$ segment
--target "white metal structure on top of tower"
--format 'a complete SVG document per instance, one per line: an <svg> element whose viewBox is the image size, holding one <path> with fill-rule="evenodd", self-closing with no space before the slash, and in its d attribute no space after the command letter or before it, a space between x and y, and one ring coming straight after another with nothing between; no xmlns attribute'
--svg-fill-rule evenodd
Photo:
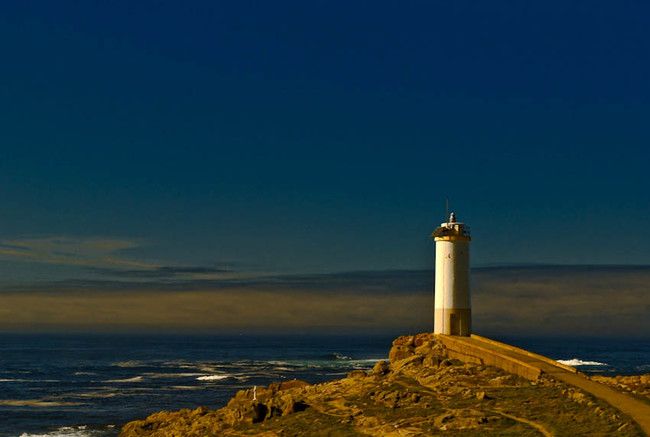
<svg viewBox="0 0 650 437"><path fill-rule="evenodd" d="M468 226L456 221L455 215L452 211L448 221L435 229L431 236L436 242L435 294L434 313L434 333L452 335L467 336L471 335L471 310L469 280L469 243L471 239Z"/></svg>

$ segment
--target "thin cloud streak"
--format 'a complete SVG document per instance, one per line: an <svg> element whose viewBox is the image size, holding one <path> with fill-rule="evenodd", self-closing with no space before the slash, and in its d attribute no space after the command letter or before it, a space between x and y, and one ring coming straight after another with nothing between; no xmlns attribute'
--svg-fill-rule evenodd
<svg viewBox="0 0 650 437"><path fill-rule="evenodd" d="M27 238L0 242L0 257L5 260L14 261L67 265L83 267L99 267L152 269L158 267L154 264L131 260L114 255L117 252L142 246L136 240L95 237L84 238L78 237L63 237Z"/></svg>
<svg viewBox="0 0 650 437"><path fill-rule="evenodd" d="M156 284L173 282L178 283L179 281L190 282L194 281L201 282L210 280L219 281L224 281L257 277L263 274L259 272L242 270L238 270L234 264L224 264L222 265L198 266L175 266L161 265L147 269L92 268L90 272L94 273L99 277L106 277L112 280L118 279L126 284L130 281L144 282L151 281L160 281ZM95 284L100 284L103 280L97 280Z"/></svg>
<svg viewBox="0 0 650 437"><path fill-rule="evenodd" d="M142 288L139 284L148 283L154 287L171 285L174 290L183 283L188 286L192 283L203 285L210 280L214 284L224 281L231 281L236 284L239 279L250 279L265 274L254 270L253 266L234 262L203 266L166 265L160 262L135 259L124 255L124 251L146 247L142 241L124 238L51 236L43 238L25 238L0 241L0 261L18 262L28 264L49 264L77 268L78 272L74 279L42 281L38 284L22 284L25 291L35 285L39 289L54 287L78 287L83 286L105 288L128 288L133 285Z"/></svg>

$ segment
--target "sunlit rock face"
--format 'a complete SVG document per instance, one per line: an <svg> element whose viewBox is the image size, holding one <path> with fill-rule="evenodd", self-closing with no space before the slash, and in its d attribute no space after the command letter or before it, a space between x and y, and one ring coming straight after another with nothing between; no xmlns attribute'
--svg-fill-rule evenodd
<svg viewBox="0 0 650 437"><path fill-rule="evenodd" d="M643 436L630 419L608 405L575 388L544 377L536 381L530 381L498 369L449 359L445 354L445 348L435 335L429 333L396 338L389 353L390 363L380 360L371 371L353 370L346 378L322 384L311 385L301 381L292 381L239 391L226 406L218 410L211 410L205 407L153 414L144 420L128 423L122 430L120 437L223 436L263 435L268 436L410 436L438 434L488 436L515 435L604 435Z"/></svg>

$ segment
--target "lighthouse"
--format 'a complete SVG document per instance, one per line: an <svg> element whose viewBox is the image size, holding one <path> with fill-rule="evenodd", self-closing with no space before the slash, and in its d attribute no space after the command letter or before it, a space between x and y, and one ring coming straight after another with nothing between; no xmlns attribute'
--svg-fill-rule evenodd
<svg viewBox="0 0 650 437"><path fill-rule="evenodd" d="M462 223L456 221L455 215L452 211L447 222L435 229L431 236L435 241L436 249L434 315L434 333L461 336L471 336L471 312L469 282L469 248L470 236L469 227Z"/></svg>

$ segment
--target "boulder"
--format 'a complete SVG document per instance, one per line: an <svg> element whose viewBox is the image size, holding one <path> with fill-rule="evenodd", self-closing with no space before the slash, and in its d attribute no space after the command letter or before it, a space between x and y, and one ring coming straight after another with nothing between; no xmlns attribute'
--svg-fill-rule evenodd
<svg viewBox="0 0 650 437"><path fill-rule="evenodd" d="M405 368L412 367L416 367L421 365L423 361L423 357L420 355L413 355L409 357L401 360L399 360L391 363L390 367L392 371L397 372Z"/></svg>
<svg viewBox="0 0 650 437"><path fill-rule="evenodd" d="M389 363L384 360L380 360L382 361L377 362L375 366L373 368L372 373L373 375L382 376L388 373L390 369L389 364Z"/></svg>
<svg viewBox="0 0 650 437"><path fill-rule="evenodd" d="M401 336L392 341L393 346L414 346L414 343L415 337L411 335L406 335L408 336Z"/></svg>
<svg viewBox="0 0 650 437"><path fill-rule="evenodd" d="M396 345L391 348L389 355L389 359L391 363L396 363L396 362L410 357L415 354L415 350L412 346L402 345Z"/></svg>
<svg viewBox="0 0 650 437"><path fill-rule="evenodd" d="M365 379L363 378L367 377L367 373L363 370L359 369L357 370L352 370L352 371L348 373L348 378L351 379Z"/></svg>
<svg viewBox="0 0 650 437"><path fill-rule="evenodd" d="M283 382L279 385L278 390L286 390L299 387L306 387L310 385L310 384L304 381L298 380L290 380L292 381L287 381Z"/></svg>
<svg viewBox="0 0 650 437"><path fill-rule="evenodd" d="M418 347L424 344L424 343L433 342L435 341L435 334L431 333L422 333L416 335L413 340L413 346Z"/></svg>

